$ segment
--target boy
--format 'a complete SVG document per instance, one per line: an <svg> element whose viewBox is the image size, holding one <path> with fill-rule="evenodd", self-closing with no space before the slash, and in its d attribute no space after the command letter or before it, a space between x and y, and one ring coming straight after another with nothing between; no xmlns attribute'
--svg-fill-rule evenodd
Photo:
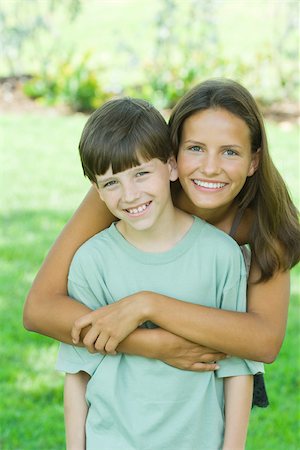
<svg viewBox="0 0 300 450"><path fill-rule="evenodd" d="M120 312L117 328L119 341L139 326L156 327L144 315L137 315L138 301L131 306L125 298L141 291L153 291L198 304L200 295L205 300L202 304L226 309L245 310L246 276L241 253L236 243L223 233L199 219L191 216L174 207L171 197L170 182L177 180L177 171L167 125L161 115L149 104L141 100L125 98L108 102L92 114L83 131L79 146L83 169L114 216L120 220L82 245L75 255L70 268L68 284L69 294L93 309L102 308L110 321L110 312L115 317ZM109 355L91 354L84 349L61 344L57 368L67 373L65 388L65 407L68 450L79 449L97 450L170 450L243 449L252 397L252 375L262 370L261 364L234 358L219 362L219 371L200 373L180 370L153 359L123 354ZM100 344L107 349L115 345L104 329L98 338ZM122 316L122 305L126 305L126 314ZM89 408L84 402L85 390Z"/></svg>

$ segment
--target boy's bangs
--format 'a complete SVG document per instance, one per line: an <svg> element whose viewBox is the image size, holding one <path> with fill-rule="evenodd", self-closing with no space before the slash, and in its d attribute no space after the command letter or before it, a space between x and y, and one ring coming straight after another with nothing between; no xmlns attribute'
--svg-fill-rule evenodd
<svg viewBox="0 0 300 450"><path fill-rule="evenodd" d="M142 164L158 156L153 151L152 146L144 142L141 144L142 139L136 139L135 141L125 138L124 140L114 143L114 145L105 145L100 154L95 162L96 165L95 170L96 175L104 175L111 166L113 174L118 173Z"/></svg>

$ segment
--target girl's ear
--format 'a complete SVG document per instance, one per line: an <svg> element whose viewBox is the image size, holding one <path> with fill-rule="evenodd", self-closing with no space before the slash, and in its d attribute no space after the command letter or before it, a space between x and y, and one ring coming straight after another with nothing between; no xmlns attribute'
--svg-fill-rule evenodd
<svg viewBox="0 0 300 450"><path fill-rule="evenodd" d="M260 153L261 149L259 148L255 151L257 152L252 153L252 158L249 169L248 174L248 176L252 176L256 171L258 167L260 160Z"/></svg>
<svg viewBox="0 0 300 450"><path fill-rule="evenodd" d="M177 163L175 157L173 156L169 158L167 162L169 170L169 177L170 181L176 181L178 177Z"/></svg>

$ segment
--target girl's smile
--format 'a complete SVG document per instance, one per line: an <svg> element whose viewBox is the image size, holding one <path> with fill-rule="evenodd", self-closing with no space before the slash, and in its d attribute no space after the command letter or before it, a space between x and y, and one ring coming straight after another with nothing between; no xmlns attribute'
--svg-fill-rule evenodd
<svg viewBox="0 0 300 450"><path fill-rule="evenodd" d="M197 209L213 209L217 211L229 206L234 200L242 188L248 176L253 175L258 165L258 152L254 153L251 152L250 132L248 126L243 120L224 109L217 108L199 111L186 119L183 125L178 156L178 171L181 184L186 194Z"/></svg>
<svg viewBox="0 0 300 450"><path fill-rule="evenodd" d="M219 190L226 186L226 183L224 183L216 181L202 180L194 179L193 181L195 185L201 189L208 190L208 192L211 191Z"/></svg>

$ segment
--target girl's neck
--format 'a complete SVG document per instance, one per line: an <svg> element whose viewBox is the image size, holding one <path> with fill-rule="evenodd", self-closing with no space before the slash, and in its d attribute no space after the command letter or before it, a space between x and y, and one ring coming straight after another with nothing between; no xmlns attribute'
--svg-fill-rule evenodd
<svg viewBox="0 0 300 450"><path fill-rule="evenodd" d="M237 212L238 208L236 203L232 203L219 208L212 209L206 208L199 208L194 205L186 195L182 189L177 195L175 201L176 206L187 213L195 215L225 232L229 233L235 216Z"/></svg>

